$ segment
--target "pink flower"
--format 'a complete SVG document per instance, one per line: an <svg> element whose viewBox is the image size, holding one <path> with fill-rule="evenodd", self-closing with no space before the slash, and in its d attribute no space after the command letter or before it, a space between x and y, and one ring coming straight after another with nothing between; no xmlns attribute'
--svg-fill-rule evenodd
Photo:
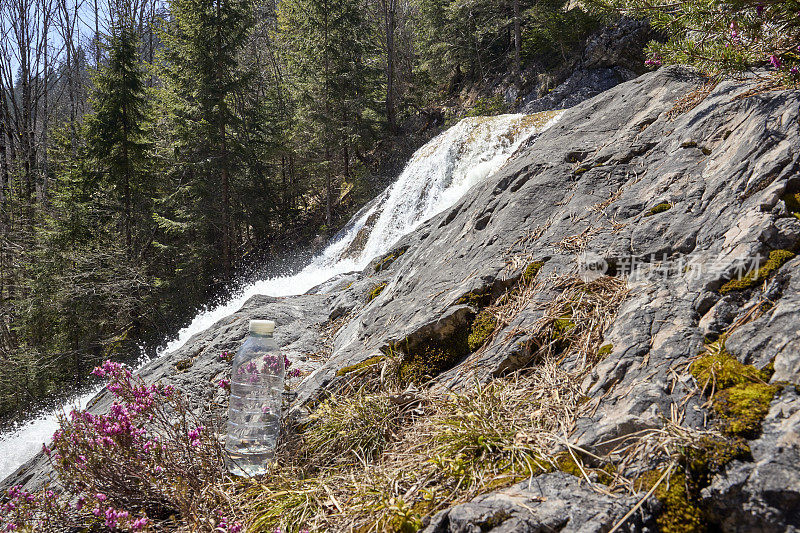
<svg viewBox="0 0 800 533"><path fill-rule="evenodd" d="M654 55L653 57L645 61L645 64L649 66L653 66L657 67L662 65L662 60L661 56L657 55Z"/></svg>
<svg viewBox="0 0 800 533"><path fill-rule="evenodd" d="M130 526L133 531L139 531L143 529L148 525L149 525L149 521L147 517L143 517L131 522Z"/></svg>
<svg viewBox="0 0 800 533"><path fill-rule="evenodd" d="M793 66L792 68L791 66L790 72L791 74L796 76L796 75L800 74L800 70L797 66Z"/></svg>
<svg viewBox="0 0 800 533"><path fill-rule="evenodd" d="M96 499L101 502L106 500L107 498L108 497L104 494L102 493L97 493L95 496Z"/></svg>
<svg viewBox="0 0 800 533"><path fill-rule="evenodd" d="M782 64L780 57L777 56L773 54L774 55L770 55L769 60L770 64L776 69L780 69Z"/></svg>

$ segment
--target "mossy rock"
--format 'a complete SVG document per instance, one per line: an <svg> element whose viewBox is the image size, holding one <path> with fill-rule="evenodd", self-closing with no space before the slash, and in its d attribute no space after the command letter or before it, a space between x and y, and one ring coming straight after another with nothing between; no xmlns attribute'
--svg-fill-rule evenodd
<svg viewBox="0 0 800 533"><path fill-rule="evenodd" d="M475 308L479 308L484 307L490 303L491 295L486 289L482 290L472 291L461 296L456 302L456 304L460 305L464 304L469 305Z"/></svg>
<svg viewBox="0 0 800 533"><path fill-rule="evenodd" d="M487 310L480 312L472 323L470 333L468 337L468 345L470 353L476 351L484 345L487 340L493 333L497 326L497 320L493 313Z"/></svg>
<svg viewBox="0 0 800 533"><path fill-rule="evenodd" d="M537 275L541 269L544 265L544 261L534 261L527 265L522 274L521 279L522 284L529 285Z"/></svg>
<svg viewBox="0 0 800 533"><path fill-rule="evenodd" d="M690 367L690 371L696 380L700 387L707 387L707 384L714 384L716 390L724 389L737 385L769 381L770 376L750 365L743 364L725 350L724 346L719 346L715 352L707 354L693 362Z"/></svg>
<svg viewBox="0 0 800 533"><path fill-rule="evenodd" d="M451 369L470 353L468 340L470 329L468 324L463 324L455 329L448 337L443 339L435 338L431 336L415 343L415 347L410 349L402 343L398 343L391 346L390 351L404 353L404 357L397 369L397 376L401 384L405 386L411 383L423 383L445 371Z"/></svg>
<svg viewBox="0 0 800 533"><path fill-rule="evenodd" d="M656 520L660 533L700 533L706 531L706 524L701 509L692 502L685 472L681 469L677 469L669 477L661 482L655 490L654 495L662 504L662 509ZM664 470L654 470L642 474L634 483L634 489L641 491L650 491L664 474Z"/></svg>
<svg viewBox="0 0 800 533"><path fill-rule="evenodd" d="M582 477L582 473L580 467L570 453L565 451L557 454L554 460L557 469L565 473L578 477Z"/></svg>
<svg viewBox="0 0 800 533"><path fill-rule="evenodd" d="M377 355L369 358L359 363L343 367L336 372L336 376L342 376L367 370L377 364L385 360L387 358L382 355Z"/></svg>
<svg viewBox="0 0 800 533"><path fill-rule="evenodd" d="M744 276L739 279L730 280L721 287L719 291L723 295L732 292L745 290L760 284L785 263L795 257L794 253L788 250L773 250L764 265L754 272L749 272Z"/></svg>
<svg viewBox="0 0 800 533"><path fill-rule="evenodd" d="M683 451L682 462L689 476L688 481L693 492L697 493L704 488L710 485L714 475L722 472L727 464L734 460L747 461L752 460L751 451L746 441L739 437L723 439L724 438L704 437Z"/></svg>
<svg viewBox="0 0 800 533"><path fill-rule="evenodd" d="M408 360L401 363L398 369L398 376L402 384L418 383L422 383L453 367L460 358L455 351L442 346L431 346L424 350L414 355Z"/></svg>
<svg viewBox="0 0 800 533"><path fill-rule="evenodd" d="M613 344L607 343L609 344L602 345L598 350L598 357L600 358L604 358L611 354L613 351Z"/></svg>
<svg viewBox="0 0 800 533"><path fill-rule="evenodd" d="M387 269L392 263L404 254L407 250L407 248L401 248L389 253L383 257L375 264L373 271L377 273Z"/></svg>
<svg viewBox="0 0 800 533"><path fill-rule="evenodd" d="M385 281L384 283L379 284L372 288L369 292L367 296L367 302L371 302L380 295L387 285Z"/></svg>
<svg viewBox="0 0 800 533"><path fill-rule="evenodd" d="M611 485L616 477L617 471L617 467L611 463L606 463L598 472L598 482L605 485Z"/></svg>
<svg viewBox="0 0 800 533"><path fill-rule="evenodd" d="M769 364L763 371L751 365L744 365L724 349L723 339L710 346L710 351L691 364L690 371L701 387L710 392L713 384L714 393L712 407L719 420L722 431L729 435L754 438L760 434L762 421L768 412L770 403L775 395L779 391L779 387L768 383L774 370Z"/></svg>
<svg viewBox="0 0 800 533"><path fill-rule="evenodd" d="M750 438L755 438L761 433L761 423L769 410L770 403L779 390L778 386L761 383L742 383L718 392L714 397L713 406L715 413L719 416L723 431L728 434Z"/></svg>
<svg viewBox="0 0 800 533"><path fill-rule="evenodd" d="M795 193L791 193L785 194L782 198L785 204L788 211L796 218L800 219L800 192Z"/></svg>
<svg viewBox="0 0 800 533"><path fill-rule="evenodd" d="M666 211L672 208L673 204L667 202L663 202L656 205L646 212L645 217L649 217Z"/></svg>

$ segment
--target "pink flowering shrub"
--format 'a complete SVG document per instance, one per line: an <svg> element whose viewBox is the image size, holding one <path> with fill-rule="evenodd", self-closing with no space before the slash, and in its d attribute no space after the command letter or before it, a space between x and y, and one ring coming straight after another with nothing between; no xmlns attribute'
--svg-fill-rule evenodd
<svg viewBox="0 0 800 533"><path fill-rule="evenodd" d="M67 492L59 497L49 492L30 495L16 488L9 492L0 517L0 531L46 531L47 522L81 525L101 524L111 530L134 531L155 531L160 521L176 514L194 531L221 533L241 530L242 525L231 518L236 515L222 487L228 480L223 460L223 450L214 433L193 414L179 392L171 387L158 384L147 385L122 365L107 361L92 373L108 381L107 388L114 400L107 414L96 415L83 411L74 411L60 420L60 429L54 434L52 446L44 449Z"/></svg>
<svg viewBox="0 0 800 533"><path fill-rule="evenodd" d="M604 6L630 16L647 19L652 26L668 38L667 42L651 42L648 48L647 66L655 67L669 63L689 64L713 75L743 70L753 66L767 67L785 81L793 83L799 80L800 68L800 2L793 0L693 0L685 2L676 2L664 0L589 0L592 4Z"/></svg>

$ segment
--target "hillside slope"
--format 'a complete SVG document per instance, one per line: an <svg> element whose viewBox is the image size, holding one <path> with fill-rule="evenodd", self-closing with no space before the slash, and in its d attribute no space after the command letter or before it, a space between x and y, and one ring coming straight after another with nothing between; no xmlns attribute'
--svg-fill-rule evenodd
<svg viewBox="0 0 800 533"><path fill-rule="evenodd" d="M586 465L547 473L424 517L425 531L607 531L650 492L626 523L626 529L656 526L665 531L687 530L687 524L716 526L726 531L781 531L800 527L800 395L800 259L793 257L800 241L799 93L790 91L759 92L759 80L728 81L711 88L690 71L666 67L616 87L563 113L559 122L524 146L499 173L469 191L453 208L431 219L398 243L395 251L361 272L349 274L301 297L252 299L242 310L191 339L182 349L143 368L142 376L171 382L202 403L224 408L225 394L213 385L228 370L217 354L238 347L250 318L276 318L279 343L307 374L297 386L290 415L301 422L325 391L338 390L359 363L388 356L401 387L432 374L424 389L463 392L517 370L553 364L571 376L575 400L560 425L560 445L552 453L568 450ZM48 475L39 457L21 469L13 479L34 486ZM588 470L610 464L624 482L607 490ZM482 312L492 314L492 324L477 343L467 339ZM687 451L700 439L709 439L700 470ZM752 272L737 284L728 282L742 272ZM686 494L678 498L672 489L681 484Z"/></svg>

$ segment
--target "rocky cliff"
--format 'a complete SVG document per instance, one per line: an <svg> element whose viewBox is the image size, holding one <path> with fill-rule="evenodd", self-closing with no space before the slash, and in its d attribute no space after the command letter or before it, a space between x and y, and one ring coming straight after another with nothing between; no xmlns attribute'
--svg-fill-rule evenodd
<svg viewBox="0 0 800 533"><path fill-rule="evenodd" d="M229 370L217 354L239 346L251 317L278 320L278 341L306 375L293 385L290 432L309 425L309 415L330 391L338 391L364 369L379 368L382 380L409 395L465 393L490 383L544 369L570 382L549 386L547 398L534 395L519 404L536 416L558 396L561 414L547 429L550 465L518 483L486 486L481 495L421 514L419 525L429 532L516 531L608 531L613 528L679 531L705 527L727 531L785 531L800 528L800 274L800 259L793 257L800 241L799 93L765 89L758 77L712 84L681 68L664 68L622 84L564 112L558 123L530 141L497 173L470 190L454 207L428 221L363 271L344 275L300 297L258 297L172 354L148 364L140 373L148 379L169 381L203 404L224 408L226 394L213 384ZM20 469L13 480L35 486L48 476L39 457ZM539 438L518 432L517 442ZM101 397L92 408L102 409L106 400Z"/></svg>

